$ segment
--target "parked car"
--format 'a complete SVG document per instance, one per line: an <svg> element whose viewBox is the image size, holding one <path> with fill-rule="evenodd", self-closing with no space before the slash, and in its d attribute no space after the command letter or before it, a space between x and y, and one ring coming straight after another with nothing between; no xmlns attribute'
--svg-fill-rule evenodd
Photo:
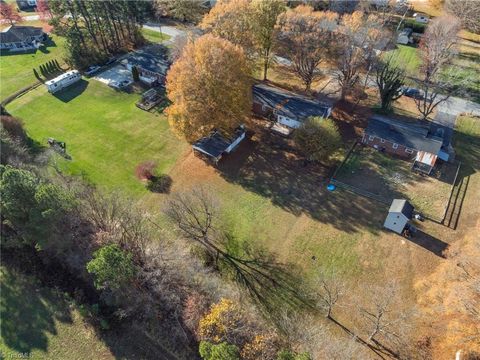
<svg viewBox="0 0 480 360"><path fill-rule="evenodd" d="M100 66L96 65L91 65L93 66L89 66L85 72L85 75L90 76L91 76L97 72L100 68Z"/></svg>
<svg viewBox="0 0 480 360"><path fill-rule="evenodd" d="M407 87L403 87L402 90L402 94L405 96L416 99L420 100L423 99L424 96L422 91L418 89Z"/></svg>
<svg viewBox="0 0 480 360"><path fill-rule="evenodd" d="M106 61L104 65L109 65L113 63L117 60L115 57L112 57L110 58Z"/></svg>
<svg viewBox="0 0 480 360"><path fill-rule="evenodd" d="M128 80L124 80L120 81L113 81L109 83L109 86L116 89L124 89L130 86L133 82L134 81Z"/></svg>

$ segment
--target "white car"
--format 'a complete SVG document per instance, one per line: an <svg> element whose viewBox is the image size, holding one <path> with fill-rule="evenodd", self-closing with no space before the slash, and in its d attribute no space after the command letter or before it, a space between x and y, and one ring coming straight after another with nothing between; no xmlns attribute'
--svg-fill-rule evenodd
<svg viewBox="0 0 480 360"><path fill-rule="evenodd" d="M113 81L109 83L109 86L116 89L124 89L130 86L133 82L134 81L128 80L124 80L120 81Z"/></svg>

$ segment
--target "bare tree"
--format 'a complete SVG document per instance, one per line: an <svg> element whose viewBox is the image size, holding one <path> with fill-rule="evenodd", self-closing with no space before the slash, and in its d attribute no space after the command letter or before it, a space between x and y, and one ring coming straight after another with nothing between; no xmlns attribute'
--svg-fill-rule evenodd
<svg viewBox="0 0 480 360"><path fill-rule="evenodd" d="M337 272L328 276L324 274L319 274L318 278L316 282L317 289L316 294L318 298L318 306L325 311L325 316L330 320L333 309L341 297L345 292L345 286Z"/></svg>
<svg viewBox="0 0 480 360"><path fill-rule="evenodd" d="M286 307L293 304L297 306L310 304L301 291L298 279L294 279L291 272L287 271L269 255L257 248L253 250L247 248L243 249L244 256L233 254L229 252L227 244L234 239L222 228L218 218L219 204L206 187L197 187L187 192L173 194L165 209L165 213L173 222L186 238L200 244L214 259L218 269L224 269L246 288L252 297L268 310L268 316L277 311L278 301L284 301L286 292L290 295Z"/></svg>
<svg viewBox="0 0 480 360"><path fill-rule="evenodd" d="M423 90L423 96L415 101L418 110L425 120L430 115L439 104L447 100L451 94L450 83L445 81L441 81L440 71L450 62L456 51L455 46L457 39L457 35L460 29L460 23L458 19L451 16L446 15L434 19L428 27L420 43L420 53L422 61L420 78L418 82L419 87ZM456 78L455 74L449 78ZM450 69L451 73L456 70Z"/></svg>
<svg viewBox="0 0 480 360"><path fill-rule="evenodd" d="M338 41L337 66L338 70L335 75L342 90L341 94L342 100L355 87L360 78L360 71L364 69L369 71L372 63L376 56L376 48L383 48L389 40L388 35L389 33L383 26L379 18L375 15L366 16L362 11L356 11L352 14L347 14L342 17L337 37Z"/></svg>
<svg viewBox="0 0 480 360"><path fill-rule="evenodd" d="M405 333L408 328L408 324L405 320L408 314L398 308L397 304L399 292L399 288L397 283L393 282L384 286L373 286L369 288L370 294L370 298L369 305L360 307L360 314L365 324L365 329L367 332L367 342L372 342L384 346L389 340L394 342L403 341Z"/></svg>
<svg viewBox="0 0 480 360"><path fill-rule="evenodd" d="M445 5L446 10L457 17L461 20L464 27L468 30L476 34L480 33L480 1L464 0L446 0Z"/></svg>
<svg viewBox="0 0 480 360"><path fill-rule="evenodd" d="M402 92L401 89L404 84L405 78L405 71L395 64L393 62L391 58L384 62L379 62L376 67L376 83L379 90L381 102L381 107L384 111L390 109L393 102L402 96Z"/></svg>
<svg viewBox="0 0 480 360"><path fill-rule="evenodd" d="M303 82L307 91L310 91L312 82L321 75L317 68L322 61L326 60L329 56L329 50L331 47L337 25L338 14L329 11L323 12L315 12L312 7L301 5L280 15L277 22L279 46L281 50L292 62L292 70Z"/></svg>

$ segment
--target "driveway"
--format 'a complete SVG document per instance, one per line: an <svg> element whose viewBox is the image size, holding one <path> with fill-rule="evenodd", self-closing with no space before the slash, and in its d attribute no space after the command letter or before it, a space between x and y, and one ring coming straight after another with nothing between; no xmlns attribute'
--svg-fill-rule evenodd
<svg viewBox="0 0 480 360"><path fill-rule="evenodd" d="M453 115L457 115L463 113L468 113L473 115L480 116L480 104L475 102L460 98L456 97L451 97L439 105L437 109L439 113L444 113Z"/></svg>
<svg viewBox="0 0 480 360"><path fill-rule="evenodd" d="M132 80L132 76L131 71L128 71L122 64L118 64L101 72L92 78L108 85L114 81L119 83L124 80Z"/></svg>

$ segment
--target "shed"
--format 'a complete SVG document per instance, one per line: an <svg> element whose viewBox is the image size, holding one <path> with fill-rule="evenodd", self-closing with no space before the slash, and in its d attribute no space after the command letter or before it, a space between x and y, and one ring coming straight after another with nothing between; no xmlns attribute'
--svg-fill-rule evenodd
<svg viewBox="0 0 480 360"><path fill-rule="evenodd" d="M235 130L234 136L230 139L223 136L218 130L214 130L210 135L202 138L193 144L192 147L195 153L203 155L210 159L216 164L222 158L223 154L232 152L245 137L246 133L243 124Z"/></svg>
<svg viewBox="0 0 480 360"><path fill-rule="evenodd" d="M386 220L385 218L384 227L397 233L402 234L409 221L411 220L413 216L414 208L407 200L403 199L394 199L391 205Z"/></svg>

